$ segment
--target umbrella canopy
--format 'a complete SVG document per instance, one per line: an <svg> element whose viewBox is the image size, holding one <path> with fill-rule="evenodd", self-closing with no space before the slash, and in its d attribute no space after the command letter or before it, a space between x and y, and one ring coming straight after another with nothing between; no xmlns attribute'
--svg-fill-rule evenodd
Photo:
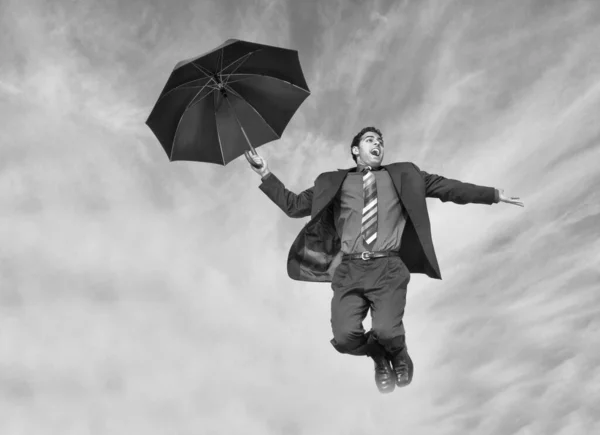
<svg viewBox="0 0 600 435"><path fill-rule="evenodd" d="M280 138L285 128L296 111L310 93L301 68L297 51L234 39L230 39L215 49L201 56L179 62L175 67L146 122L161 144L171 161L183 160L204 162L225 165L249 149L254 153L254 148Z"/></svg>

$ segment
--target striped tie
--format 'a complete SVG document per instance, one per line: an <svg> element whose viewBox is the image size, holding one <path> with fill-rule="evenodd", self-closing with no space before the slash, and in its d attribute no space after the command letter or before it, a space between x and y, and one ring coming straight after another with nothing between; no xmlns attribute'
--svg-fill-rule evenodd
<svg viewBox="0 0 600 435"><path fill-rule="evenodd" d="M370 167L367 167L363 179L364 205L362 217L362 222L361 231L366 249L371 250L377 237L377 193L375 177Z"/></svg>

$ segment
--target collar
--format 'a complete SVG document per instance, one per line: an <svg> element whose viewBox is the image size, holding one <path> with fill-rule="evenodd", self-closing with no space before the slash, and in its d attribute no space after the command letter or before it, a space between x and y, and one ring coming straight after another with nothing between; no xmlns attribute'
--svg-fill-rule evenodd
<svg viewBox="0 0 600 435"><path fill-rule="evenodd" d="M380 166L376 168L371 168L370 166L356 165L358 166L354 168L350 171L353 172L362 172L367 168L368 168L372 171L378 171L386 169L383 167L385 166Z"/></svg>

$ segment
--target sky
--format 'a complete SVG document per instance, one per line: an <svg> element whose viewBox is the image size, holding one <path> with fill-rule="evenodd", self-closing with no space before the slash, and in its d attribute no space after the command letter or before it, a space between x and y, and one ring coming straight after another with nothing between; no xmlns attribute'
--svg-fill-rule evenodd
<svg viewBox="0 0 600 435"><path fill-rule="evenodd" d="M600 4L594 0L425 0L187 1L0 0L0 434L164 434L357 435L378 433L528 435L600 433L600 237L600 122ZM305 190L321 172L351 167L349 140L365 125L380 127L386 142L385 163L409 161L430 173L505 190L508 196L519 196L525 205L458 205L427 199L433 238L443 280L412 274L405 317L408 347L416 368L412 385L383 396L374 385L371 359L339 354L330 346L330 284L292 281L285 272L288 249L307 219L289 219L259 189L260 180L243 157L223 166L191 162L170 162L145 121L176 62L210 51L231 37L297 50L311 92L280 139L257 148L272 170L293 192Z"/></svg>

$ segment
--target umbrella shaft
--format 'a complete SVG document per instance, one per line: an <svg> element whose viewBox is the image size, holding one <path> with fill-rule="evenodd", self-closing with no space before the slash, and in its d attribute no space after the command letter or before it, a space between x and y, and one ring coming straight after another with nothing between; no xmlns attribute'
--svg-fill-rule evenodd
<svg viewBox="0 0 600 435"><path fill-rule="evenodd" d="M244 129L238 119L238 123L247 142L249 146L252 153L253 154L255 154L256 153L254 148L251 143ZM237 120L237 115L236 118Z"/></svg>
<svg viewBox="0 0 600 435"><path fill-rule="evenodd" d="M234 115L235 118L244 136L248 144L252 154L256 154L256 152L249 139L240 121L234 108L230 102L229 101L227 94L223 91L223 96L224 98L227 102Z"/></svg>

